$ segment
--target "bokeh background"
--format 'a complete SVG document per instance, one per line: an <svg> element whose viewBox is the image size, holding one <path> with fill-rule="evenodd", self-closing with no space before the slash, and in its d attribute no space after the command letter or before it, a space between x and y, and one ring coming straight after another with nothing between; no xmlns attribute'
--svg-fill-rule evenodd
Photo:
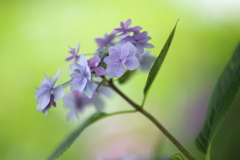
<svg viewBox="0 0 240 160"><path fill-rule="evenodd" d="M194 141L200 130L204 119L205 112L213 87L222 70L239 42L240 32L240 0L209 0L195 1L187 0L177 1L171 0L167 1L155 0L123 0L119 1L107 0L61 0L57 1L49 0L34 1L24 0L0 0L0 70L1 79L0 88L0 159L7 160L41 160L46 158L63 138L83 122L86 117L95 111L94 107L90 107L81 115L79 120L71 121L66 120L67 110L60 101L57 108L51 108L48 118L43 114L36 111L35 89L44 78L44 73L53 76L59 68L63 68L58 84L63 83L69 79L68 64L64 60L68 55L68 46L75 47L79 41L81 45L80 53L93 53L96 49L94 38L100 37L118 27L120 22L132 18L133 25L140 25L152 38L151 43L156 46L150 53L157 56L171 31L176 21L180 19L173 42L163 66L150 90L146 105L146 109L156 117L198 160L203 160L204 156L195 148ZM163 157L169 157L173 154L179 152L165 136L152 124L144 117L137 113L132 114L120 115L102 120L86 129L67 151L58 160L88 160L99 158L110 160L119 159L124 156L133 155L146 159L159 147L159 154ZM214 150L213 159L228 159L229 155L226 149L233 154L237 154L239 147L239 108L239 95L237 95L231 114L217 136ZM139 104L143 96L143 90L148 73L138 74L120 89ZM106 112L114 111L132 108L117 95L113 95L112 99L106 99Z"/></svg>

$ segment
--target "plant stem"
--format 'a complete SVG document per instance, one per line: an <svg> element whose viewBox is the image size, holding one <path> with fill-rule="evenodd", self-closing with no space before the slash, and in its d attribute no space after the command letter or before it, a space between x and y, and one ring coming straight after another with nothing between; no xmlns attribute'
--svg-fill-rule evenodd
<svg viewBox="0 0 240 160"><path fill-rule="evenodd" d="M170 132L163 127L154 117L140 106L138 105L130 99L115 86L111 78L109 81L109 86L116 92L124 99L134 108L145 116L156 125L159 130L163 132L164 135L168 137L173 144L190 160L195 160L195 159L181 144L172 136Z"/></svg>

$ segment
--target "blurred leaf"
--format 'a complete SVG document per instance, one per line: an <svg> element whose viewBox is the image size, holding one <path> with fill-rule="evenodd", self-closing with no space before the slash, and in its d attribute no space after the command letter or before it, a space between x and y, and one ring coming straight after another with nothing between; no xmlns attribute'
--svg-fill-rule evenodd
<svg viewBox="0 0 240 160"><path fill-rule="evenodd" d="M104 117L105 117L106 114L104 113L99 112L94 114L90 117L81 125L68 136L55 150L47 159L48 160L54 160L60 156L76 139L81 133L85 128L94 122Z"/></svg>
<svg viewBox="0 0 240 160"><path fill-rule="evenodd" d="M124 84L125 83L133 76L136 71L136 70L131 71L127 70L124 74L124 75L119 78L118 81L120 84Z"/></svg>
<svg viewBox="0 0 240 160"><path fill-rule="evenodd" d="M240 82L240 44L239 44L232 57L223 71L212 93L212 95L209 103L204 125L199 135L196 140L196 145L199 150L206 154L207 151L213 137L219 128L225 117L228 111L230 106L233 101L236 94L238 90Z"/></svg>
<svg viewBox="0 0 240 160"><path fill-rule="evenodd" d="M155 61L149 73L145 88L144 89L144 95L146 96L149 89L157 74L161 66L168 51L170 47L172 40L174 36L175 31L178 21L177 21L173 29L166 42L159 55Z"/></svg>
<svg viewBox="0 0 240 160"><path fill-rule="evenodd" d="M169 160L184 160L183 156L181 154L177 153L175 154L168 159Z"/></svg>

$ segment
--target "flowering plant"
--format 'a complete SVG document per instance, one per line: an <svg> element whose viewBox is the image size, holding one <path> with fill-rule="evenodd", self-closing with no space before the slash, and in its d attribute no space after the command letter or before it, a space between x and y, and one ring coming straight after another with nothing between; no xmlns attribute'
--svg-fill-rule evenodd
<svg viewBox="0 0 240 160"><path fill-rule="evenodd" d="M55 159L61 155L74 141L85 128L91 124L103 118L119 114L140 112L142 114L157 126L182 153L190 160L194 160L193 156L166 130L151 114L144 109L144 105L147 97L148 92L166 56L174 36L177 23L174 27L158 57L151 56L149 49L155 47L149 41L151 38L146 31L142 31L142 26L129 27L132 23L130 18L125 22L120 22L120 28L115 29L109 34L105 34L104 38L96 38L95 40L98 45L95 53L91 54L78 54L80 50L80 44L75 48L70 47L70 56L65 59L65 61L72 61L69 67L70 73L70 80L63 84L54 87L60 75L61 69L57 72L53 80L46 75L44 82L41 82L40 88L37 88L35 95L37 99L37 110L47 114L51 106L57 107L56 101L64 98L64 104L69 110L67 115L67 119L72 120L79 117L77 116L86 109L88 105L92 104L96 107L97 112L91 116L78 128L69 135L47 159ZM240 64L236 63L236 59L240 59L240 44L230 61L231 71L225 69L220 78L213 93L212 98L209 104L209 114L207 115L205 124L196 142L197 147L205 154L210 145L212 138L217 131L225 116L230 104L237 91L240 79ZM150 71L143 91L144 97L140 105L134 102L118 89L114 82L121 84L126 82L135 74L137 70L146 72ZM102 99L102 95L110 98L114 90L118 94L132 106L135 110L131 110L108 113L103 112L104 104ZM182 155L176 154L169 159L183 159ZM64 93L64 88L70 87L70 93ZM226 77L233 77L232 81L225 82ZM85 57L92 56L87 60ZM215 110L220 110L216 114ZM208 124L211 124L210 129Z"/></svg>

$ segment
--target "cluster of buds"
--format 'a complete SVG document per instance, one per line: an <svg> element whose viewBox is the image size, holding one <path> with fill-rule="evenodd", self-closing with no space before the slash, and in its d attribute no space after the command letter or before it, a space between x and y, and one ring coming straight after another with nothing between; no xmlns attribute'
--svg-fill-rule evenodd
<svg viewBox="0 0 240 160"><path fill-rule="evenodd" d="M89 105L95 105L97 109L101 111L104 107L104 103L101 99L101 95L110 96L111 92L110 88L102 82L107 79L120 78L125 74L128 69L130 71L138 69L141 71L149 71L153 62L154 62L156 58L150 55L148 50L144 48L153 48L154 46L147 42L151 39L146 31L141 32L142 28L140 26L128 27L132 24L129 18L125 23L121 21L120 27L113 30L109 35L105 34L104 38L96 38L95 40L98 45L96 53L90 54L78 54L80 49L80 44L75 48L70 47L70 56L65 59L65 61L74 61L70 64L69 69L72 73L70 74L71 80L54 88L54 86L60 74L61 70L58 71L53 80L46 75L44 82L41 82L41 86L37 90L35 94L38 103L37 110L44 113L48 113L49 108L52 106L56 107L56 102L64 97L64 103L66 107L70 109L70 111L67 116L68 119L73 119ZM68 87L70 85L70 93L64 93L64 88ZM85 56L92 56L88 61ZM118 41L114 42L117 37Z"/></svg>

